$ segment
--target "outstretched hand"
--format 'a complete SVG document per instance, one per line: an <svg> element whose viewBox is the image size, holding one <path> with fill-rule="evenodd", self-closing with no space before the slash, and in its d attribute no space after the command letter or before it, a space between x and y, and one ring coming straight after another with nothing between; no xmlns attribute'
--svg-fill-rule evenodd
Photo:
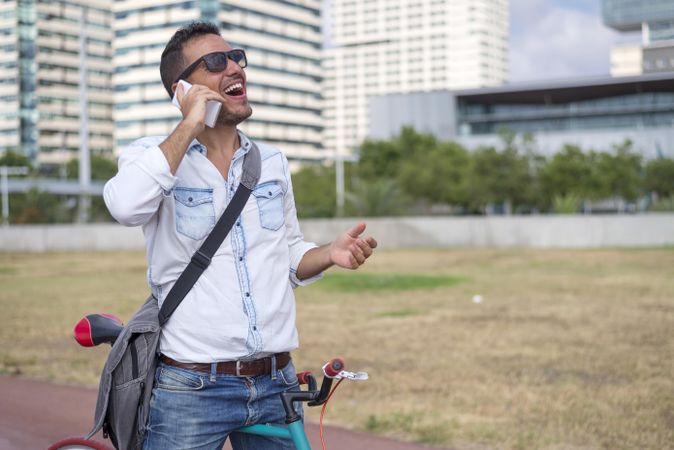
<svg viewBox="0 0 674 450"><path fill-rule="evenodd" d="M360 223L355 226L341 235L330 245L329 251L331 262L340 267L350 269L356 269L364 263L368 257L372 255L373 251L377 246L377 241L372 237L360 238L361 234L365 231L366 223Z"/></svg>

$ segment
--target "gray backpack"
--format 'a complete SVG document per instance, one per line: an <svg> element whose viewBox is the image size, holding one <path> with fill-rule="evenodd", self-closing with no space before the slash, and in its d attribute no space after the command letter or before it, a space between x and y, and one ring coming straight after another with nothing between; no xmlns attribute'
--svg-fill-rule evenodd
<svg viewBox="0 0 674 450"><path fill-rule="evenodd" d="M209 235L204 241L167 295L160 310L157 299L151 295L133 316L116 339L102 371L93 427L85 439L90 439L102 428L104 437L109 438L116 448L122 450L140 450L143 444L158 359L158 346L161 329L206 268L238 217L260 177L261 165L259 150L254 143L244 158L241 181L233 198Z"/></svg>

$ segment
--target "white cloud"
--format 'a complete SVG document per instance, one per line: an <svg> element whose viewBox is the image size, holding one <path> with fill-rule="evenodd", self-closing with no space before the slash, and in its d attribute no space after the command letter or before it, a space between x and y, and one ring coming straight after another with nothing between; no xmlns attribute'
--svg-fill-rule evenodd
<svg viewBox="0 0 674 450"><path fill-rule="evenodd" d="M617 39L617 33L603 26L598 10L584 10L567 7L562 3L556 5L547 0L511 0L510 67L510 81L514 82L527 80L556 79L589 76L607 76L610 70L610 48Z"/></svg>

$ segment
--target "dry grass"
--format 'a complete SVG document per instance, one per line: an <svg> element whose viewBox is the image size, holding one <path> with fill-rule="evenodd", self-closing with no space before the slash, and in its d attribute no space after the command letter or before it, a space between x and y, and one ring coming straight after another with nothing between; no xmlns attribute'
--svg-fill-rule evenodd
<svg viewBox="0 0 674 450"><path fill-rule="evenodd" d="M300 368L315 368L330 355L344 355L351 369L370 371L370 382L343 384L330 406L326 421L391 436L461 449L673 449L674 441L674 249L641 250L541 251L380 251L364 268L363 291L335 289L340 277L297 290L298 322L303 347L294 354ZM146 294L144 256L138 253L44 254L0 254L0 372L95 386L107 349L80 349L71 338L71 328L87 312L110 311L127 320ZM393 289L368 289L368 284L389 283L390 274L438 275L437 282L422 278L396 284ZM484 296L481 305L470 301L474 293Z"/></svg>

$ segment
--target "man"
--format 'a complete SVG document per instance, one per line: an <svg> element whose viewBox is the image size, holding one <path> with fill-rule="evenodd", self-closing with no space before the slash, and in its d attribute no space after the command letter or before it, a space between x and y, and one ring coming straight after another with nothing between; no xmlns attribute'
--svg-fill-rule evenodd
<svg viewBox="0 0 674 450"><path fill-rule="evenodd" d="M324 247L303 241L297 219L287 159L275 148L259 143L262 165L261 178L234 227L208 267L163 328L160 343L161 354L144 445L144 449L220 449L229 435L235 449L278 449L293 448L287 441L230 432L242 426L257 423L284 423L285 415L278 393L297 388L297 377L288 353L298 346L293 288L316 280L331 265L354 269L364 263L378 243L371 237L361 238L366 224L360 223ZM245 53L231 48L212 24L197 22L178 30L166 45L160 64L161 79L169 95L177 95L183 118L168 137L146 137L132 143L120 157L118 174L105 185L104 198L111 213L122 225L141 226L146 237L149 285L160 304L230 201L238 185L244 156L252 147L251 141L236 126L253 113L246 96ZM207 101L223 104L214 128L204 126ZM194 86L186 93L178 81L182 78Z"/></svg>

